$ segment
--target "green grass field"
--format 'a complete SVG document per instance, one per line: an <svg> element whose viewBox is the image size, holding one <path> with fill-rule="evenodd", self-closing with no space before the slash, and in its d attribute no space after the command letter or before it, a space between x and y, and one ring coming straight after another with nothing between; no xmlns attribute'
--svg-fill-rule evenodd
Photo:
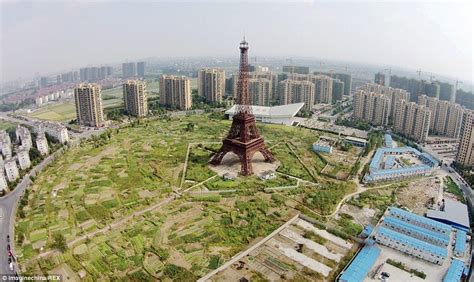
<svg viewBox="0 0 474 282"><path fill-rule="evenodd" d="M0 130L7 130L7 129L16 127L17 125L18 124L14 123L0 119Z"/></svg>
<svg viewBox="0 0 474 282"><path fill-rule="evenodd" d="M45 106L28 115L31 117L43 120L60 121L58 122L68 121L76 118L75 106L73 102L67 103L58 103L50 105Z"/></svg>

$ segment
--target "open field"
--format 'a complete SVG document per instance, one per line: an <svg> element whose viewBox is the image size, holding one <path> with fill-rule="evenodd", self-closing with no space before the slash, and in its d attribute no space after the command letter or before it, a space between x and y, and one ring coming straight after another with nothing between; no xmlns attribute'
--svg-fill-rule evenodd
<svg viewBox="0 0 474 282"><path fill-rule="evenodd" d="M29 114L29 116L35 118L43 120L59 121L60 122L68 121L76 118L75 106L73 102L62 102L48 105L47 105Z"/></svg>
<svg viewBox="0 0 474 282"><path fill-rule="evenodd" d="M13 128L17 126L17 124L7 121L6 121L2 119L0 119L0 130L6 130L10 128Z"/></svg>
<svg viewBox="0 0 474 282"><path fill-rule="evenodd" d="M203 115L150 121L108 131L104 134L69 150L64 156L57 160L40 175L30 189L28 204L18 218L15 231L17 256L24 273L47 274L56 269L68 274L71 270L85 280L122 279L146 280L155 279L193 280L214 269L253 242L268 235L285 221L294 216L301 205L323 214L330 213L345 194L353 191L354 186L318 175L317 159L310 148L317 136L312 130L275 125L258 125L272 151L281 162L276 179L264 181L256 177L225 180L216 176L206 164L213 151L219 148L218 142L226 133L230 124L229 120L216 120ZM174 191L180 192L190 188L197 190L238 190L234 193L212 194L186 194L177 200L172 196ZM295 186L299 182L304 183L298 188L287 190L280 195L264 193L266 188ZM57 247L57 234L61 234L70 245L64 252L54 251ZM190 148L188 164L184 169L189 144L200 144ZM188 123L195 123L194 129L189 129ZM125 218L132 219L119 224ZM89 236L99 230L100 234Z"/></svg>

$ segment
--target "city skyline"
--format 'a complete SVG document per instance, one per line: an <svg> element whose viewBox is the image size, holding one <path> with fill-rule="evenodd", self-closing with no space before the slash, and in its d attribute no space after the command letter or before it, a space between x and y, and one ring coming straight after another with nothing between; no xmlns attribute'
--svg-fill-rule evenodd
<svg viewBox="0 0 474 282"><path fill-rule="evenodd" d="M249 10L247 2L217 3L199 1L195 3L144 2L140 5L110 2L88 3L81 2L63 3L1 3L2 41L10 43L2 45L1 82L45 72L53 72L80 66L139 59L150 57L170 57L231 56L232 45L244 34L252 43L252 56L297 57L311 57L323 59L397 66L404 68L419 69L465 80L472 80L472 19L468 16L473 7L472 3L460 1L453 3L401 3L397 2L367 3L354 3L300 2L291 5L285 2L269 3L257 2ZM89 36L97 44L73 45L74 39ZM123 42L122 38L132 36L141 38L140 44ZM415 52L413 44L424 53ZM296 19L289 23L284 18ZM380 33L386 35L380 41Z"/></svg>

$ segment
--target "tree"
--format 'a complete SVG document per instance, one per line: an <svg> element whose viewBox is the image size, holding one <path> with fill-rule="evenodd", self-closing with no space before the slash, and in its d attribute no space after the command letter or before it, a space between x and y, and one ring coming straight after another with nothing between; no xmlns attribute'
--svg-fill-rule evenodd
<svg viewBox="0 0 474 282"><path fill-rule="evenodd" d="M59 233L55 233L53 237L54 242L53 243L53 247L58 249L60 251L64 253L68 248L65 237L61 234Z"/></svg>
<svg viewBox="0 0 474 282"><path fill-rule="evenodd" d="M186 131L187 131L189 132L194 130L195 124L191 122L189 123L188 123L186 127Z"/></svg>
<svg viewBox="0 0 474 282"><path fill-rule="evenodd" d="M38 160L38 161L42 159L42 156L38 149L34 147L31 147L29 151L29 156L31 161L34 162Z"/></svg>

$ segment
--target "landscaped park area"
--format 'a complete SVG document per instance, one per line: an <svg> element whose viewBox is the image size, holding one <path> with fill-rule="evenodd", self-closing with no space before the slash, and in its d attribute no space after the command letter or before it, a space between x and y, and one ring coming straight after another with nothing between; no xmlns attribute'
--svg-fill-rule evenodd
<svg viewBox="0 0 474 282"><path fill-rule="evenodd" d="M119 129L111 129L70 149L35 179L18 211L15 229L15 250L23 274L42 274L63 273L72 279L95 280L108 279L113 281L127 279L139 281L171 279L179 281L191 281L217 268L234 255L268 235L298 213L303 213L324 224L327 215L331 214L345 195L356 190L356 183L336 179L319 173L326 164L311 149L311 145L318 137L318 131L280 125L258 125L261 134L265 137L267 145L280 163L272 179L264 180L258 176L227 178L216 174L208 165L208 161L229 129L231 122L212 114L135 122ZM347 238L357 232L344 219L333 223L328 232Z"/></svg>

